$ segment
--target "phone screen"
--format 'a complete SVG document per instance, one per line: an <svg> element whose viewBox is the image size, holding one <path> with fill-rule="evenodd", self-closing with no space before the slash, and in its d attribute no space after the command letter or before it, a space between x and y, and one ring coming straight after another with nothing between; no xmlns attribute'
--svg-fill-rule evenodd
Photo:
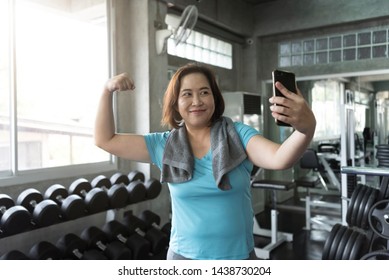
<svg viewBox="0 0 389 280"><path fill-rule="evenodd" d="M283 96L283 94L275 87L275 83L278 81L279 82L290 91L295 93L296 91L296 86L295 75L294 73L276 69L272 72L273 86L273 95L279 96ZM290 126L290 125L280 121L276 120L276 124L282 126Z"/></svg>

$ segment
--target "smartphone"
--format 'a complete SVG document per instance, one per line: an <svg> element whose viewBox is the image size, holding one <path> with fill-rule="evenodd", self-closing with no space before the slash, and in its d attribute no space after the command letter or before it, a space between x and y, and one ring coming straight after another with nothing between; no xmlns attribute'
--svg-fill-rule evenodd
<svg viewBox="0 0 389 280"><path fill-rule="evenodd" d="M272 72L273 88L273 95L278 96L285 96L275 87L275 83L278 81L279 82L290 91L296 93L296 88L295 73L277 69ZM276 124L282 126L290 126L290 125L280 121L276 120Z"/></svg>

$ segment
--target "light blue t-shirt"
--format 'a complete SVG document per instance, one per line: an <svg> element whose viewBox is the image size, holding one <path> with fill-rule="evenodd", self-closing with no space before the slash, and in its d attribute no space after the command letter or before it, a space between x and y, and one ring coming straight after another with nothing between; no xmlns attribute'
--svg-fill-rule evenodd
<svg viewBox="0 0 389 280"><path fill-rule="evenodd" d="M170 243L170 249L176 253L190 259L246 259L254 248L253 231L253 214L250 189L250 176L253 166L251 162L247 159L228 174L232 189L225 191L219 189L214 179L212 168L212 154L210 150L202 159L195 158L193 177L190 181L182 183L168 184L172 202L172 227ZM164 149L169 132L145 134L145 138L151 161L161 169ZM234 124L244 148L252 136L259 134L254 128L236 121Z"/></svg>

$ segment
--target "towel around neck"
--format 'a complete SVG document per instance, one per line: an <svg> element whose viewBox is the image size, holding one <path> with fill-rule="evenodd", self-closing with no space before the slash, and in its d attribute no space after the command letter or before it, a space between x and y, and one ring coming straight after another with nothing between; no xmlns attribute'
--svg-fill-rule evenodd
<svg viewBox="0 0 389 280"><path fill-rule="evenodd" d="M216 184L220 190L227 190L231 189L227 173L244 161L247 157L244 149L234 125L233 121L227 117L222 117L213 124L211 128L211 141L212 163L213 173ZM187 133L185 125L177 129L173 129L170 133L165 146L162 162L161 178L161 182L174 183L181 183L191 180L194 166L194 157L187 135Z"/></svg>

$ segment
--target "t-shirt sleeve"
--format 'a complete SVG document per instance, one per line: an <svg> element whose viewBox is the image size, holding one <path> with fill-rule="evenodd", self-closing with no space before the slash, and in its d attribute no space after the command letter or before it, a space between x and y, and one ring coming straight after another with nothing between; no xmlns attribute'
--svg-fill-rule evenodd
<svg viewBox="0 0 389 280"><path fill-rule="evenodd" d="M149 154L150 156L151 162L161 169L162 165L162 159L165 146L167 138L168 138L169 132L164 132L160 133L153 133L145 134L144 136Z"/></svg>
<svg viewBox="0 0 389 280"><path fill-rule="evenodd" d="M241 122L235 122L234 124L237 132L240 138L240 139L244 146L245 149L247 145L247 144L252 137L256 135L260 135L260 132L252 127Z"/></svg>

